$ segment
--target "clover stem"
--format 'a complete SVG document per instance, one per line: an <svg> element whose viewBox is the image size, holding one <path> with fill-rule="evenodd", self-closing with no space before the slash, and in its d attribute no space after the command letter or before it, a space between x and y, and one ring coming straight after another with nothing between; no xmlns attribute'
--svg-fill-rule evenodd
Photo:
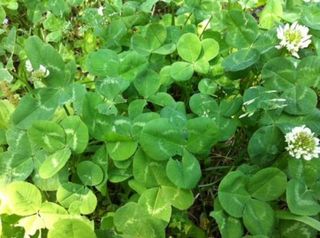
<svg viewBox="0 0 320 238"><path fill-rule="evenodd" d="M190 13L186 19L184 23L185 26L192 15L192 12L190 12Z"/></svg>
<svg viewBox="0 0 320 238"><path fill-rule="evenodd" d="M26 74L20 75L17 74L13 72L11 72L12 75L26 86L27 91L30 92L33 90L27 78Z"/></svg>
<svg viewBox="0 0 320 238"><path fill-rule="evenodd" d="M105 195L106 198L109 203L109 204L113 204L111 199L109 193L108 187L107 187Z"/></svg>
<svg viewBox="0 0 320 238"><path fill-rule="evenodd" d="M171 25L174 26L175 24L175 14L174 3L172 2L170 3L171 11Z"/></svg>
<svg viewBox="0 0 320 238"><path fill-rule="evenodd" d="M63 107L67 115L70 116L71 115L67 107L65 106L67 105L63 105Z"/></svg>
<svg viewBox="0 0 320 238"><path fill-rule="evenodd" d="M201 38L203 35L203 34L207 28L210 23L210 22L212 18L212 14L209 19L203 29L199 37L201 40Z"/></svg>
<svg viewBox="0 0 320 238"><path fill-rule="evenodd" d="M231 167L233 166L214 166L216 167L211 167L203 169L206 171L218 170L222 169L226 169Z"/></svg>
<svg viewBox="0 0 320 238"><path fill-rule="evenodd" d="M199 188L208 187L212 186L218 183L219 181L220 183L220 180L216 180L216 181L206 184L202 184L198 185Z"/></svg>

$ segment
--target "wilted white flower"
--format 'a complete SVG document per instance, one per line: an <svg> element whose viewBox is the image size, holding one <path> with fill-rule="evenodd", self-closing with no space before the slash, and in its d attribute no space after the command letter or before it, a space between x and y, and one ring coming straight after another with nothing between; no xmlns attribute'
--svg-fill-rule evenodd
<svg viewBox="0 0 320 238"><path fill-rule="evenodd" d="M296 22L295 22L291 25L287 24L284 26L279 26L277 29L277 38L281 40L279 44L279 45L276 46L277 49L286 48L294 57L299 58L298 51L303 48L307 48L311 42L311 35L308 35L309 29L307 27L300 25Z"/></svg>
<svg viewBox="0 0 320 238"><path fill-rule="evenodd" d="M104 12L104 7L100 6L97 10L97 11L100 16L103 16L104 15L103 10Z"/></svg>
<svg viewBox="0 0 320 238"><path fill-rule="evenodd" d="M285 135L285 141L286 141L288 145L287 145L286 149L292 157L298 159L302 158L306 160L310 160L313 158L318 158L320 151L319 140L310 129L304 125L302 126L293 128L290 132Z"/></svg>
<svg viewBox="0 0 320 238"><path fill-rule="evenodd" d="M29 72L32 72L33 71L33 67L30 60L27 60L25 63L26 70Z"/></svg>

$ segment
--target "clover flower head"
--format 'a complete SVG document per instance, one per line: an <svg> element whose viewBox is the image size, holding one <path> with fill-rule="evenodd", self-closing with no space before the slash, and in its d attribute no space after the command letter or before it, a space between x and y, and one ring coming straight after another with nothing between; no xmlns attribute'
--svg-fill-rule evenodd
<svg viewBox="0 0 320 238"><path fill-rule="evenodd" d="M279 26L277 29L277 37L280 41L279 45L276 46L277 49L286 48L294 57L299 58L298 52L300 49L307 48L311 42L311 35L308 35L309 29L309 28L298 24L297 22L292 23L294 24L288 25L290 24L286 24L283 26Z"/></svg>
<svg viewBox="0 0 320 238"><path fill-rule="evenodd" d="M6 18L5 18L2 23L4 25L8 25L9 24L9 20Z"/></svg>
<svg viewBox="0 0 320 238"><path fill-rule="evenodd" d="M27 60L25 63L26 70L29 72L32 72L33 71L33 67L30 60Z"/></svg>
<svg viewBox="0 0 320 238"><path fill-rule="evenodd" d="M287 143L286 151L287 150L291 156L297 159L301 159L310 160L314 158L318 158L320 151L319 140L310 129L309 129L305 125L297 127L294 128L289 132L285 135L285 140Z"/></svg>
<svg viewBox="0 0 320 238"><path fill-rule="evenodd" d="M104 7L101 6L97 9L98 15L102 16L105 14L103 13Z"/></svg>
<svg viewBox="0 0 320 238"><path fill-rule="evenodd" d="M45 66L41 65L40 65L38 70L40 74L41 73L44 77L48 77L50 73L49 71Z"/></svg>
<svg viewBox="0 0 320 238"><path fill-rule="evenodd" d="M27 60L25 64L26 70L31 73L32 73L32 76L38 78L48 77L50 73L49 71L44 65L40 64L39 69L35 70L32 65L30 61L31 60Z"/></svg>
<svg viewBox="0 0 320 238"><path fill-rule="evenodd" d="M309 3L319 3L320 1L320 0L304 0L304 2Z"/></svg>

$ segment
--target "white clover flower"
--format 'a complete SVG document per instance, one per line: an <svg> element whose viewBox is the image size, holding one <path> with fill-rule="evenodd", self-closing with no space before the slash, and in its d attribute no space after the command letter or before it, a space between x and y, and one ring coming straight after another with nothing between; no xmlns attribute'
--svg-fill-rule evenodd
<svg viewBox="0 0 320 238"><path fill-rule="evenodd" d="M284 26L279 26L277 29L277 36L280 41L279 45L276 46L277 49L286 48L294 57L299 58L299 57L298 53L299 49L307 48L311 42L311 35L308 35L309 29L310 28L297 24L299 23L295 22L291 25L287 24Z"/></svg>
<svg viewBox="0 0 320 238"><path fill-rule="evenodd" d="M2 23L4 25L8 25L9 24L9 20L6 18L5 18Z"/></svg>
<svg viewBox="0 0 320 238"><path fill-rule="evenodd" d="M44 75L44 77L48 77L50 73L49 71L45 66L41 65L40 64L39 69L38 71Z"/></svg>
<svg viewBox="0 0 320 238"><path fill-rule="evenodd" d="M101 6L97 9L98 15L103 16L104 14L103 10L104 12L104 7Z"/></svg>
<svg viewBox="0 0 320 238"><path fill-rule="evenodd" d="M32 76L36 78L40 78L47 77L49 76L50 72L44 65L40 65L39 68L40 69L35 70L32 65L30 60L27 60L25 64L26 70L31 73L32 73Z"/></svg>
<svg viewBox="0 0 320 238"><path fill-rule="evenodd" d="M304 2L309 3L319 3L320 1L320 0L304 0Z"/></svg>
<svg viewBox="0 0 320 238"><path fill-rule="evenodd" d="M29 72L32 72L33 71L33 67L30 60L27 60L25 63L26 70Z"/></svg>
<svg viewBox="0 0 320 238"><path fill-rule="evenodd" d="M286 141L288 145L286 149L293 158L300 159L310 160L313 158L318 158L320 153L319 138L315 137L311 130L304 125L302 126L293 128L290 132L285 135L285 141Z"/></svg>

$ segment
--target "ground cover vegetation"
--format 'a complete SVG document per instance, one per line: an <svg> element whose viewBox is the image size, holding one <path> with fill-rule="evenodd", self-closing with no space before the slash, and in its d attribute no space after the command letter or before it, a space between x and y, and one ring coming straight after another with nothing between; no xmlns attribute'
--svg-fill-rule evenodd
<svg viewBox="0 0 320 238"><path fill-rule="evenodd" d="M6 238L16 237L83 238L107 237L142 238L184 237L263 238L316 238L320 229L320 165L319 154L320 114L318 103L320 88L320 2L309 0L148 0L144 1L100 0L0 0L0 236Z"/></svg>

